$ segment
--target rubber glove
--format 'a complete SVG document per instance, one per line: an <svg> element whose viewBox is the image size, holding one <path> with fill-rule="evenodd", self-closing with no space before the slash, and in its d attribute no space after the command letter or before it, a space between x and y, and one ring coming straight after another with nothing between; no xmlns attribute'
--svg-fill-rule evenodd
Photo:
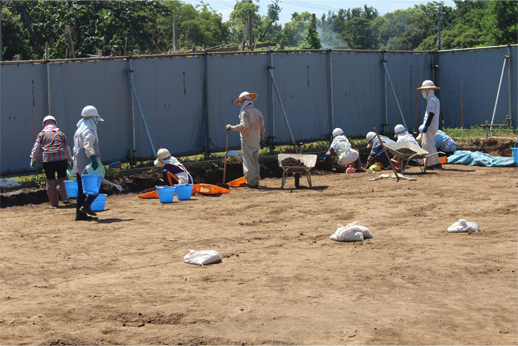
<svg viewBox="0 0 518 346"><path fill-rule="evenodd" d="M68 163L67 165L67 169L69 170L73 170L71 169L73 168L71 163Z"/></svg>
<svg viewBox="0 0 518 346"><path fill-rule="evenodd" d="M96 155L92 155L90 158L92 162L92 167L95 171L98 167L98 163Z"/></svg>
<svg viewBox="0 0 518 346"><path fill-rule="evenodd" d="M225 128L227 129L225 130L231 130L232 126L233 125L227 124Z"/></svg>
<svg viewBox="0 0 518 346"><path fill-rule="evenodd" d="M260 142L260 148L263 149L264 147L264 140L260 140L259 144Z"/></svg>
<svg viewBox="0 0 518 346"><path fill-rule="evenodd" d="M422 133L426 133L428 129L428 126L425 125L423 128Z"/></svg>
<svg viewBox="0 0 518 346"><path fill-rule="evenodd" d="M318 157L319 160L327 160L327 157L325 156L323 157Z"/></svg>
<svg viewBox="0 0 518 346"><path fill-rule="evenodd" d="M35 170L36 168L36 161L33 161L31 160L30 166L32 170Z"/></svg>

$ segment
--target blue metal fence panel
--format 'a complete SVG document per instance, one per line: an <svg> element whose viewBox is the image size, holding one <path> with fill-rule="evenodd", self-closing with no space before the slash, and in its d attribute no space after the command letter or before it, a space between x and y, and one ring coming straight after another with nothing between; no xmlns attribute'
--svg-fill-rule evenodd
<svg viewBox="0 0 518 346"><path fill-rule="evenodd" d="M254 107L261 111L265 120L266 137L270 134L271 115L270 106L271 98L268 68L269 64L269 54L254 54L252 55L223 55L207 56L208 80L208 112L209 146L212 151L225 149L227 133L225 129L225 124L237 125L239 121L238 117L241 107L233 103L244 90L259 95L254 102ZM240 137L238 132L233 131L230 133L229 148L240 148Z"/></svg>
<svg viewBox="0 0 518 346"><path fill-rule="evenodd" d="M330 123L331 115L328 73L328 52L320 53L275 53L273 57L273 73L293 136L295 141L314 139L318 139L323 135L328 134L332 131ZM275 131L275 142L291 142L291 136L278 97L274 95L274 121Z"/></svg>
<svg viewBox="0 0 518 346"><path fill-rule="evenodd" d="M157 150L162 147L167 149L172 153L202 152L206 144L206 131L204 85L204 62L203 57L178 57L143 59L136 59L133 63L133 77L135 86L154 146ZM138 110L135 109L138 143L137 157L157 156L152 151L145 128Z"/></svg>
<svg viewBox="0 0 518 346"><path fill-rule="evenodd" d="M112 61L86 61L78 63L66 63L50 64L51 114L63 119L66 124L65 130L71 147L73 150L73 139L77 123L81 118L81 111L85 106L90 105L96 107L104 122L100 122L97 126L97 130L102 161L107 164L113 161L126 159L132 146L132 126L130 88L126 72L129 68L129 62L122 60L114 60Z"/></svg>
<svg viewBox="0 0 518 346"><path fill-rule="evenodd" d="M504 60L508 52L507 48L494 48L496 49L441 52L438 55L440 82L438 96L441 102L441 111L446 127L460 127L469 128L476 125L480 125L486 122L491 123ZM503 77L502 85L494 120L494 124L503 124L509 112L508 99L508 76L507 72L508 62Z"/></svg>
<svg viewBox="0 0 518 346"><path fill-rule="evenodd" d="M47 114L46 64L25 64L23 65L6 65L0 66L0 94L1 144L0 148L1 160L1 173L18 172L24 170L30 170L30 154L34 144L35 137L42 129L42 120ZM59 126L65 126L64 119L57 117ZM40 155L38 161L40 169L42 160ZM34 118L32 110L34 106Z"/></svg>

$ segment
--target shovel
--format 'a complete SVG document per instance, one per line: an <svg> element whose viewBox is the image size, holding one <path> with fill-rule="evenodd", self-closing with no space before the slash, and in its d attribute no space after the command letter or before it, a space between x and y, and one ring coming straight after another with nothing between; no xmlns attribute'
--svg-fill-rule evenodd
<svg viewBox="0 0 518 346"><path fill-rule="evenodd" d="M227 130L226 149L226 151L224 161L224 167L223 178L223 182L220 184L215 184L218 186L223 187L227 189L229 189L229 188L228 184L225 183L226 177L226 170L227 164L228 150L229 140L230 130Z"/></svg>

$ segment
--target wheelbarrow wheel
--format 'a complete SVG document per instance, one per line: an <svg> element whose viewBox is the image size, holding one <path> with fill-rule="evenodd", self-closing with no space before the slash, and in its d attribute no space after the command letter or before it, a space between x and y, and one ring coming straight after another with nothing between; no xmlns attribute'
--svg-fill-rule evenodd
<svg viewBox="0 0 518 346"><path fill-rule="evenodd" d="M294 177L295 179L295 187L298 188L300 184L300 175L301 177L300 173L295 173Z"/></svg>

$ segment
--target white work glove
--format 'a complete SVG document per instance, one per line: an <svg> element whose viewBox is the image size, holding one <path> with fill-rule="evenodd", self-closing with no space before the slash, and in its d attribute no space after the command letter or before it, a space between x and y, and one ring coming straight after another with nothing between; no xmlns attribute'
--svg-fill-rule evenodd
<svg viewBox="0 0 518 346"><path fill-rule="evenodd" d="M227 124L225 128L227 129L225 130L231 130L232 129L232 125L228 124Z"/></svg>

